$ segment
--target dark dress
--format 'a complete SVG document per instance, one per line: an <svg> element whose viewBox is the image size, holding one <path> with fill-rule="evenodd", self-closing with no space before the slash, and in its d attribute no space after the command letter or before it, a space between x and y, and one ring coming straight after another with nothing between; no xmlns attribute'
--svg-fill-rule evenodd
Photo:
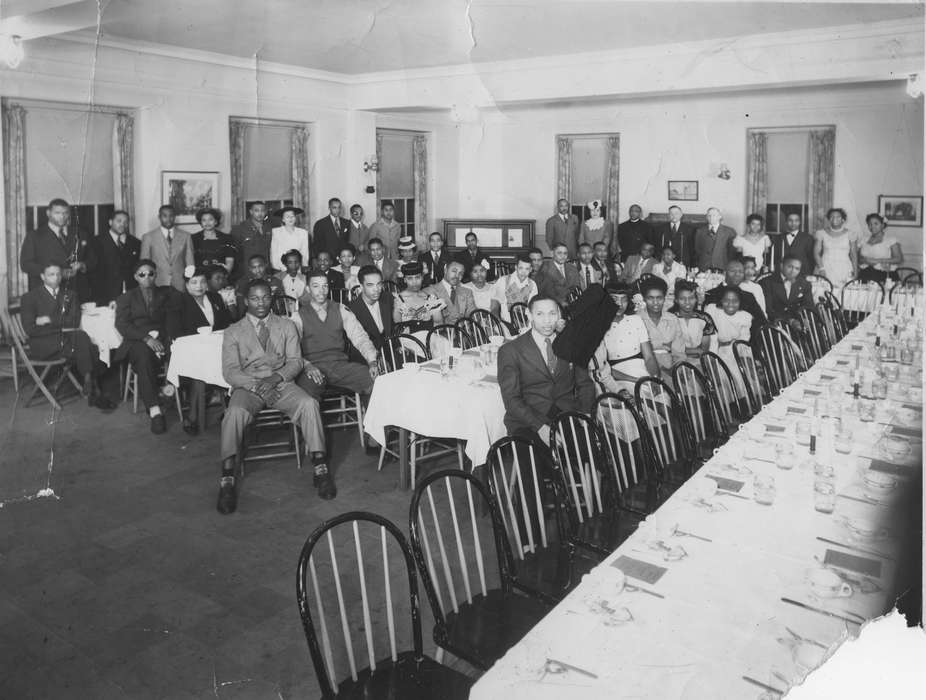
<svg viewBox="0 0 926 700"><path fill-rule="evenodd" d="M207 267L217 265L225 265L227 257L237 260L238 255L234 240L229 234L218 232L216 239L206 239L202 230L191 236L194 252L195 265Z"/></svg>

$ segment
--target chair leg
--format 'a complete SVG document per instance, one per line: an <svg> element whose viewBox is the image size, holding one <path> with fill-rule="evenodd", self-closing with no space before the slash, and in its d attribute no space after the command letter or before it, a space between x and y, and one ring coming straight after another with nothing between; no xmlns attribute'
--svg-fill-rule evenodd
<svg viewBox="0 0 926 700"><path fill-rule="evenodd" d="M407 431L407 439L409 443L409 449L407 450L410 469L410 485L413 490L416 486L416 455L418 447L416 441L418 436L411 431Z"/></svg>
<svg viewBox="0 0 926 700"><path fill-rule="evenodd" d="M356 419L358 428L360 444L361 448L365 448L365 436L363 428L363 409L360 393L355 393Z"/></svg>
<svg viewBox="0 0 926 700"><path fill-rule="evenodd" d="M67 377L80 395L84 391L84 387L77 379L69 369L67 371Z"/></svg>
<svg viewBox="0 0 926 700"><path fill-rule="evenodd" d="M174 392L176 408L179 420L182 425L184 419L182 409L181 399L180 394L180 387L177 387L175 392ZM206 426L199 426L204 430ZM202 399L205 400L205 397Z"/></svg>
<svg viewBox="0 0 926 700"><path fill-rule="evenodd" d="M19 374L17 358L17 352L15 347L11 347L11 363L14 387L15 392L18 396L20 390L19 383Z"/></svg>
<svg viewBox="0 0 926 700"><path fill-rule="evenodd" d="M302 471L302 449L299 429L297 425L293 422L293 436L295 452L296 453L297 469Z"/></svg>
<svg viewBox="0 0 926 700"><path fill-rule="evenodd" d="M138 378L137 374L133 373L132 382L133 406L133 414L138 414Z"/></svg>
<svg viewBox="0 0 926 700"><path fill-rule="evenodd" d="M45 367L41 375L37 374L30 364L25 364L35 383L24 404L27 408L31 404L36 392L40 391L53 406L57 410L61 411L61 406L53 394L49 391L44 382L51 369L50 365Z"/></svg>

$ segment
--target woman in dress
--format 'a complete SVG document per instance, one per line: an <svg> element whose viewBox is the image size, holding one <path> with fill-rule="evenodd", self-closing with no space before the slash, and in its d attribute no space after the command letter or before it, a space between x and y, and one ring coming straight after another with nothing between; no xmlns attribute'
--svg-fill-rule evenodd
<svg viewBox="0 0 926 700"><path fill-rule="evenodd" d="M750 332L752 321L752 315L740 309L740 294L738 289L734 287L727 287L718 305L712 304L706 310L713 320L717 333L718 348L717 353L728 367L733 378L737 397L741 399L746 396L744 383L733 353L733 343L740 340L748 342L750 338Z"/></svg>
<svg viewBox="0 0 926 700"><path fill-rule="evenodd" d="M870 234L869 238L860 245L859 252L859 261L860 267L859 278L865 281L877 281L883 284L889 276L896 280L896 269L904 260L903 254L900 244L895 237L885 233L886 223L883 217L876 213L871 213L865 218Z"/></svg>
<svg viewBox="0 0 926 700"><path fill-rule="evenodd" d="M217 209L209 208L198 211L195 217L202 229L191 236L194 253L194 261L196 266L207 268L217 265L223 265L231 275L232 274L237 256L237 251L232 236L217 230L221 220L221 214Z"/></svg>
<svg viewBox="0 0 926 700"><path fill-rule="evenodd" d="M746 219L747 231L741 236L736 236L732 242L733 248L737 250L741 257L753 257L757 263L761 265L761 271L768 271L765 263L767 251L771 249L772 242L769 236L765 233L763 217L757 214L750 214Z"/></svg>
<svg viewBox="0 0 926 700"><path fill-rule="evenodd" d="M296 226L297 217L305 212L300 208L292 206L287 206L273 213L282 220L283 225L272 229L271 236L270 265L277 269L283 256L287 251L295 249L301 253L303 261L310 261L309 234L307 230Z"/></svg>
<svg viewBox="0 0 926 700"><path fill-rule="evenodd" d="M637 379L646 376L659 376L660 370L645 326L641 318L633 313L631 301L632 290L625 283L615 282L610 285L607 290L616 305L617 310L610 326L595 353L592 370L599 384L606 391L616 393L625 389L632 393Z"/></svg>
<svg viewBox="0 0 926 700"><path fill-rule="evenodd" d="M662 379L671 382L671 369L675 363L685 359L685 343L680 322L674 314L664 310L667 287L663 280L654 276L640 282L640 292L645 306L641 316L650 338L654 354L662 372Z"/></svg>
<svg viewBox="0 0 926 700"><path fill-rule="evenodd" d="M401 271L405 286L403 290L395 295L395 303L393 309L393 319L395 323L405 322L416 324L409 330L413 331L428 330L433 327L435 318L440 323L440 310L445 304L435 296L422 291L423 277L423 266L416 261L402 266Z"/></svg>
<svg viewBox="0 0 926 700"><path fill-rule="evenodd" d="M530 276L532 268L530 258L526 253L518 256L515 266L515 270L510 274L498 279L499 296L504 298L504 302L501 306L501 319L507 322L511 322L511 316L510 311L512 306L517 303L527 304L532 297L538 294L538 289L536 283Z"/></svg>
<svg viewBox="0 0 926 700"><path fill-rule="evenodd" d="M815 235L814 255L816 266L815 274L826 276L837 291L841 289L843 285L858 274L858 235L846 227L846 211L840 208L832 208L827 213L828 224L825 228L817 231Z"/></svg>
<svg viewBox="0 0 926 700"><path fill-rule="evenodd" d="M681 279L677 284L675 296L675 305L669 310L678 317L684 341L686 358L696 359L711 349L712 342L716 336L716 330L710 315L696 309L697 305L697 284Z"/></svg>
<svg viewBox="0 0 926 700"><path fill-rule="evenodd" d="M580 232L579 243L587 243L594 249L595 244L599 242L605 243L606 249L610 249L612 239L613 229L611 222L605 220L602 216L600 200L594 200L586 204L590 213L590 218L582 223Z"/></svg>
<svg viewBox="0 0 926 700"><path fill-rule="evenodd" d="M354 287L359 286L358 275L360 267L354 264L356 257L356 250L353 245L348 243L341 247L339 251L339 265L333 268L344 276L344 288L349 291L353 291Z"/></svg>

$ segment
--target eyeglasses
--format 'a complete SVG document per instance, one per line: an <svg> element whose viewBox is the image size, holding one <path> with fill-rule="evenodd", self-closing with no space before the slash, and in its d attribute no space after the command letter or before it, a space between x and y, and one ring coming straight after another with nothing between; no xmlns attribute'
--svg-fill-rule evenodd
<svg viewBox="0 0 926 700"><path fill-rule="evenodd" d="M146 277L154 277L156 273L152 272L137 272L135 276L143 278Z"/></svg>

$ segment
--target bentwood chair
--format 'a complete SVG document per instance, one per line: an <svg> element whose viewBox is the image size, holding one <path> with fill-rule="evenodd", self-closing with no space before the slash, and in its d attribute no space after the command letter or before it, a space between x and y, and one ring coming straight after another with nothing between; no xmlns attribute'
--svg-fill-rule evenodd
<svg viewBox="0 0 926 700"><path fill-rule="evenodd" d="M696 452L684 409L676 393L662 379L654 377L642 377L635 383L634 396L637 410L655 448L654 453L660 469L664 476L664 482L674 488L682 484L691 474L698 457Z"/></svg>
<svg viewBox="0 0 926 700"><path fill-rule="evenodd" d="M826 294L833 294L833 286L831 281L826 277L822 275L812 275L806 275L806 279L811 285L814 302L817 302L826 297Z"/></svg>
<svg viewBox="0 0 926 700"><path fill-rule="evenodd" d="M552 477L552 455L546 446L520 437L506 437L494 442L486 459L489 490L499 504L499 512L513 556L512 574L514 587L547 603L554 604L563 598L597 562L579 552L569 539L566 517L560 504L559 482Z"/></svg>
<svg viewBox="0 0 926 700"><path fill-rule="evenodd" d="M506 330L504 322L491 312L484 309L477 309L471 313L469 319L480 326L487 337L496 336L500 336L504 337L506 334Z"/></svg>
<svg viewBox="0 0 926 700"><path fill-rule="evenodd" d="M464 351L476 347L476 343L469 333L457 326L449 324L441 324L436 326L428 332L425 344L432 357L439 357L446 353L448 348L459 348Z"/></svg>
<svg viewBox="0 0 926 700"><path fill-rule="evenodd" d="M470 317L468 318L461 318L456 322L455 326L466 333L472 339L476 346L486 345L489 341L488 336L482 325Z"/></svg>
<svg viewBox="0 0 926 700"><path fill-rule="evenodd" d="M714 450L725 442L729 436L729 429L715 395L706 377L699 369L689 362L679 362L672 368L672 376L676 394L686 417L694 447L700 459L705 461L711 457Z"/></svg>
<svg viewBox="0 0 926 700"><path fill-rule="evenodd" d="M473 681L424 654L418 586L414 558L405 537L393 523L373 513L349 512L324 522L307 539L300 554L297 571L297 600L304 632L323 699L391 699L428 700L432 698L466 699Z"/></svg>
<svg viewBox="0 0 926 700"><path fill-rule="evenodd" d="M922 272L909 274L902 282L899 282L892 287L888 295L888 302L893 305L896 300L904 295L914 295L923 288L923 283Z"/></svg>
<svg viewBox="0 0 926 700"><path fill-rule="evenodd" d="M756 353L748 342L738 340L733 343L733 352L743 383L746 395L748 409L750 417L755 415L761 410L763 406L771 401L767 374L761 361L756 357Z"/></svg>
<svg viewBox="0 0 926 700"><path fill-rule="evenodd" d="M420 331L429 331L433 326L433 321L399 321L401 322L394 323L392 329L392 335L409 334L409 335Z"/></svg>
<svg viewBox="0 0 926 700"><path fill-rule="evenodd" d="M792 339L780 328L769 325L761 327L755 340L757 355L766 368L768 375L769 387L773 395L778 395L797 379L800 367Z"/></svg>
<svg viewBox="0 0 926 700"><path fill-rule="evenodd" d="M537 599L515 593L512 572L512 557L497 502L478 478L459 470L441 470L424 477L413 492L409 518L412 551L427 594L434 618L434 641L441 647L485 671L524 636L551 608ZM489 513L487 518L478 513Z"/></svg>
<svg viewBox="0 0 926 700"><path fill-rule="evenodd" d="M833 315L835 322L835 328L839 341L847 334L849 329L846 320L844 312L841 304L834 294L827 294L824 299L824 302Z"/></svg>
<svg viewBox="0 0 926 700"><path fill-rule="evenodd" d="M520 331L530 326L531 325L529 308L525 303L517 302L510 307L510 315L512 324L516 332Z"/></svg>
<svg viewBox="0 0 926 700"><path fill-rule="evenodd" d="M340 289L330 288L328 294L329 298L341 304L346 306L350 304L351 298L350 293L344 289Z"/></svg>
<svg viewBox="0 0 926 700"><path fill-rule="evenodd" d="M830 350L830 344L823 320L814 309L802 308L799 313L799 318L803 332L801 339L801 343L805 350L808 360L812 363L817 361Z"/></svg>
<svg viewBox="0 0 926 700"><path fill-rule="evenodd" d="M383 293L387 293L393 295L397 294L401 290L399 290L397 282L393 280L384 279L382 282L383 286Z"/></svg>
<svg viewBox="0 0 926 700"><path fill-rule="evenodd" d="M271 301L271 310L275 315L288 318L294 313L298 311L298 300L289 296L280 294L273 297Z"/></svg>
<svg viewBox="0 0 926 700"><path fill-rule="evenodd" d="M820 301L815 306L816 314L820 321L821 328L826 338L826 342L828 346L834 345L842 338L839 334L840 328L837 321L836 316L829 304L825 301Z"/></svg>
<svg viewBox="0 0 926 700"><path fill-rule="evenodd" d="M742 379L737 380L732 372L736 371L736 377L740 376L738 366L729 367L722 357L712 352L705 352L700 358L701 369L707 380L713 396L719 408L728 433L732 434L749 416L746 397Z"/></svg>
<svg viewBox="0 0 926 700"><path fill-rule="evenodd" d="M883 285L876 281L863 282L857 279L846 282L841 291L841 305L849 328L854 328L883 302L885 295Z"/></svg>
<svg viewBox="0 0 926 700"><path fill-rule="evenodd" d="M905 281L908 276L913 275L922 275L922 273L914 268L910 267L898 267L895 272L895 279L901 284ZM922 280L922 277L919 278Z"/></svg>

